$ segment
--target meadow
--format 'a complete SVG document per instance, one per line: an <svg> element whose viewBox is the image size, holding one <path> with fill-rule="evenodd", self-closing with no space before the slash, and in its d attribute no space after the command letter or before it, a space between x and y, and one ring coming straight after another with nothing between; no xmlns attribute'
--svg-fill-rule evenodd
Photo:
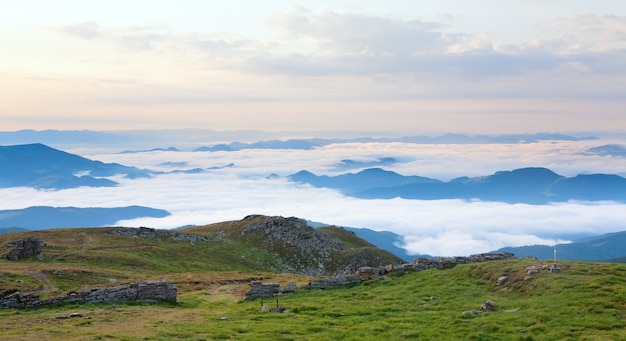
<svg viewBox="0 0 626 341"><path fill-rule="evenodd" d="M51 306L35 309L0 311L0 339L11 340L168 340L177 339L202 340L522 340L626 340L626 264L579 262L559 262L560 272L554 273L543 270L527 279L526 267L542 265L540 261L529 259L510 260L458 265L450 269L403 273L395 271L389 278L367 281L354 286L322 290L304 290L280 297L243 301L243 294L253 279L284 284L295 280L300 286L309 280L304 276L272 273L199 271L195 272L167 271L147 276L165 278L176 284L180 290L176 304L118 303ZM278 302L286 310L282 313L261 312L262 303L273 307ZM488 300L495 302L496 310L482 313L480 306ZM498 286L498 278L505 275L509 278Z"/></svg>

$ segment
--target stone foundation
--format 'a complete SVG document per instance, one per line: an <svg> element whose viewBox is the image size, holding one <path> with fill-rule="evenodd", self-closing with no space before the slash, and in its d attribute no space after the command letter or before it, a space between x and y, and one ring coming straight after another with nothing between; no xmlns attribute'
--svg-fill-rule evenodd
<svg viewBox="0 0 626 341"><path fill-rule="evenodd" d="M0 298L0 309L27 308L32 308L50 304L56 304L80 302L83 303L96 303L122 301L153 301L176 302L177 298L177 290L176 286L164 280L157 280L155 281L137 282L126 285L122 285L111 287L96 287L74 292L70 292L64 295L41 300L39 295L35 293L28 293L14 292L6 295Z"/></svg>
<svg viewBox="0 0 626 341"><path fill-rule="evenodd" d="M490 261L510 259L516 257L510 253L486 253L473 255L466 257L418 258L411 264L388 265L384 267L360 267L354 275L342 275L331 278L321 278L310 281L308 285L298 287L293 283L289 283L285 288L281 288L278 283L263 283L259 281L252 282L250 288L246 291L244 299L266 298L300 290L323 289L347 285L353 285L360 284L362 281L380 278L394 271L421 271L434 268L437 269L444 269L452 267L458 264L465 264Z"/></svg>

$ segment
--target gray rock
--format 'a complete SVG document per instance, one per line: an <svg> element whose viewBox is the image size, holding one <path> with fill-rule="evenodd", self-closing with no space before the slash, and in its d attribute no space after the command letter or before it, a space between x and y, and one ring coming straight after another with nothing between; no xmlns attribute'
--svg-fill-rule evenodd
<svg viewBox="0 0 626 341"><path fill-rule="evenodd" d="M9 247L13 247L13 249L4 257L8 260L16 261L23 258L26 258L35 256L40 260L44 259L42 249L45 245L41 239L34 237L27 237L27 238L13 242L6 245Z"/></svg>

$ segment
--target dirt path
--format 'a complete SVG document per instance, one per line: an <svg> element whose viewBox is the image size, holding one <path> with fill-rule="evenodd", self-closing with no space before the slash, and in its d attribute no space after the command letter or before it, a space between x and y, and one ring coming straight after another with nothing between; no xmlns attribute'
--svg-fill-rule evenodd
<svg viewBox="0 0 626 341"><path fill-rule="evenodd" d="M34 279L41 283L41 288L39 292L40 293L50 293L58 291L58 289L54 284L43 271L29 271L28 274Z"/></svg>

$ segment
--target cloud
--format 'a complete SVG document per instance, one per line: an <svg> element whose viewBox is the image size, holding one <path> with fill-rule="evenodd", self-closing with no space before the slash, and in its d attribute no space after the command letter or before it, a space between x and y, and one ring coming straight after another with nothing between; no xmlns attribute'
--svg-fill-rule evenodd
<svg viewBox="0 0 626 341"><path fill-rule="evenodd" d="M91 21L87 21L69 25L55 29L59 32L71 36L75 36L80 38L89 40L97 38L101 35L101 30L100 26L97 22Z"/></svg>
<svg viewBox="0 0 626 341"><path fill-rule="evenodd" d="M449 16L443 15L439 21L410 20L324 8L314 11L297 5L289 10L272 14L265 22L277 33L273 39L262 40L228 32L179 32L165 24L155 23L116 28L103 27L96 22L81 22L57 28L56 32L90 41L107 44L126 51L152 54L151 63L135 65L138 69L150 68L141 75L159 75L175 67L176 76L170 75L168 90L143 81L132 90L122 89L104 97L103 102L184 103L194 104L218 101L224 99L233 101L290 99L295 100L406 100L444 98L527 98L623 99L623 77L626 72L626 51L620 39L625 33L624 16L562 15L538 23L547 33L522 42L507 42L493 33L455 31ZM132 68L128 65L124 70L125 77ZM594 39L595 34L603 37L599 43ZM219 83L206 81L218 77ZM152 82L162 82L157 76Z"/></svg>
<svg viewBox="0 0 626 341"><path fill-rule="evenodd" d="M165 25L159 24L148 24L114 29L102 28L97 22L91 21L86 21L55 28L53 30L59 33L92 41L103 41L128 50L137 51L148 51L154 49L158 43L166 41L170 38L171 28Z"/></svg>
<svg viewBox="0 0 626 341"><path fill-rule="evenodd" d="M337 11L330 9L321 9L317 11L310 11L302 7L294 7L289 11L282 13L275 13L268 22L275 28L279 35L293 40L301 38L305 39L316 47L316 53L322 54L377 55L403 55L426 52L431 53L442 41L442 34L437 31L446 25L439 23L415 20L409 21L402 21L390 18Z"/></svg>
<svg viewBox="0 0 626 341"><path fill-rule="evenodd" d="M173 215L159 219L140 219L117 222L126 226L148 226L167 229L191 224L200 225L229 220L238 220L250 214L293 216L329 224L391 231L404 236L403 244L412 253L450 256L492 251L501 247L561 242L573 234L598 234L626 230L626 205L612 202L591 203L571 202L548 205L534 205L454 200L423 201L398 199L384 200L363 200L346 197L335 191L294 184L283 179L266 179L272 173L286 176L304 168L319 174L338 174L337 163L344 159L373 160L388 157L404 161L385 166L406 175L420 175L438 178L450 178L462 175L487 175L499 170L506 170L527 166L548 166L561 174L570 176L585 172L622 172L626 167L626 159L584 154L580 152L607 142L592 141L541 143L502 145L421 145L397 143L366 143L338 144L310 150L245 150L234 152L168 152L158 151L129 154L82 154L91 159L159 170L173 170L163 162L182 163L188 168L207 168L233 163L233 167L214 169L198 174L167 174L148 179L115 178L121 186L109 188L80 188L57 191L36 190L28 188L14 188L0 189L4 209L21 208L37 205L91 207L112 207L132 205L142 205L169 210Z"/></svg>
<svg viewBox="0 0 626 341"><path fill-rule="evenodd" d="M617 47L622 48L626 47L626 16L610 15L602 15L587 13L571 13L567 14L547 17L544 24L550 26L555 26L563 32L567 32L568 36L576 37L587 49L600 50Z"/></svg>

